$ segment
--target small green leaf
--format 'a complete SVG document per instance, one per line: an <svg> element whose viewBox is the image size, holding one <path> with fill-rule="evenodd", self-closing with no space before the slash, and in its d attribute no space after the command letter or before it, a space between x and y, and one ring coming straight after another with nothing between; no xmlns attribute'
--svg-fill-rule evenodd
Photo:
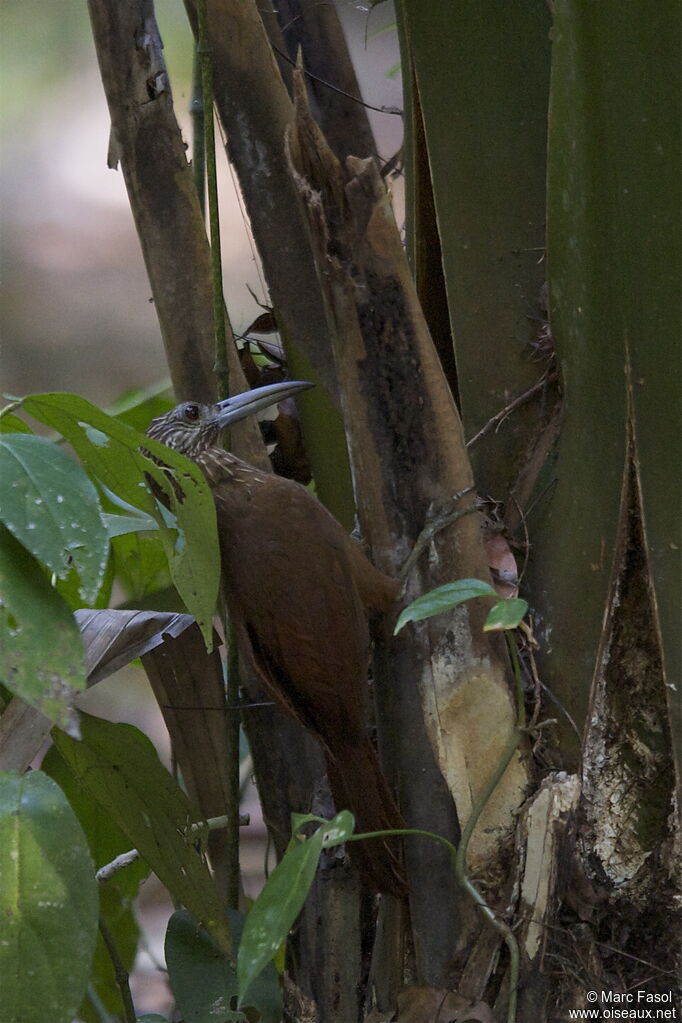
<svg viewBox="0 0 682 1023"><path fill-rule="evenodd" d="M136 848L175 898L186 906L214 935L227 955L231 955L230 937L218 894L204 859L196 847L195 836L188 831L189 824L198 819L197 811L160 761L154 747L144 734L131 725L110 722L84 714L81 718L82 741L76 742L61 733L54 733L53 738L64 758L82 784L128 836L131 848Z"/></svg>
<svg viewBox="0 0 682 1023"><path fill-rule="evenodd" d="M0 604L0 677L8 688L61 727L77 731L77 724L71 709L75 690L85 689L86 677L83 646L79 630L67 604L51 585L40 565L4 526L0 525L0 590L2 597Z"/></svg>
<svg viewBox="0 0 682 1023"><path fill-rule="evenodd" d="M511 598L497 602L490 610L483 627L484 631L492 631L505 630L517 628L528 610L528 603L522 598Z"/></svg>
<svg viewBox="0 0 682 1023"><path fill-rule="evenodd" d="M136 516L102 513L102 519L109 538L116 537L134 532L149 531L155 531L159 530L158 522L150 516L141 514Z"/></svg>
<svg viewBox="0 0 682 1023"><path fill-rule="evenodd" d="M324 829L320 828L313 836L300 843L292 841L281 861L270 876L248 915L239 949L237 972L240 1005L244 1004L250 986L277 952L302 908L315 876L324 841Z"/></svg>
<svg viewBox="0 0 682 1023"><path fill-rule="evenodd" d="M459 580L436 588L420 597L404 608L399 617L394 630L394 636L409 622L426 619L435 615L449 610L458 605L476 597L497 597L496 591L488 584L480 580L473 578Z"/></svg>
<svg viewBox="0 0 682 1023"><path fill-rule="evenodd" d="M77 463L55 444L32 434L14 433L0 436L0 477L4 484L0 496L0 518L17 539L40 561L61 578L66 578L73 561L81 578L80 594L86 603L94 601L103 579L107 563L109 540L102 521L98 494L93 484Z"/></svg>
<svg viewBox="0 0 682 1023"><path fill-rule="evenodd" d="M325 818L311 813L305 814L294 812L290 815L292 835L297 835L301 830L303 826L309 823L323 824L327 823Z"/></svg>
<svg viewBox="0 0 682 1023"><path fill-rule="evenodd" d="M312 823L322 825L323 839L323 848L341 844L354 832L355 824L355 819L350 811L345 810L340 812L331 820L311 813L303 814L292 812L290 816L292 836L297 836L305 824Z"/></svg>
<svg viewBox="0 0 682 1023"><path fill-rule="evenodd" d="M165 952L171 987L184 1019L196 1023L211 1023L215 1020L243 1020L247 1017L236 1008L237 982L235 966L226 959L215 942L187 911L179 911L170 918L166 935ZM258 1011L261 1023L280 1023L282 1008L277 975L273 964L269 964L247 993L246 1004ZM239 944L244 926L244 915L230 910L228 914L231 933L235 947Z"/></svg>
<svg viewBox="0 0 682 1023"><path fill-rule="evenodd" d="M95 944L98 920L98 894L93 865L83 831L58 785L38 770L23 775L0 771L0 974L2 978L1 1019L5 1023L71 1023L86 990Z"/></svg>

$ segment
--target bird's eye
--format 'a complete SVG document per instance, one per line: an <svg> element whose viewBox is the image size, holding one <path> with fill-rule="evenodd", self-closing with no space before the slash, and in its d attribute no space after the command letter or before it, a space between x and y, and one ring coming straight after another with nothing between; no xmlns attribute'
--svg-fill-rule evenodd
<svg viewBox="0 0 682 1023"><path fill-rule="evenodd" d="M184 406L183 415L185 420L192 423L198 421L200 414L199 406L195 404L188 404Z"/></svg>

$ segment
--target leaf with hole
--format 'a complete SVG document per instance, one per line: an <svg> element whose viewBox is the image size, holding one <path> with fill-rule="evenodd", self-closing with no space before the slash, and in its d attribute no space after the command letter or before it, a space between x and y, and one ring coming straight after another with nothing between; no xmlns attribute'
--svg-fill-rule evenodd
<svg viewBox="0 0 682 1023"><path fill-rule="evenodd" d="M528 604L523 598L512 598L500 601L490 609L483 627L485 631L499 631L517 628L528 610Z"/></svg>

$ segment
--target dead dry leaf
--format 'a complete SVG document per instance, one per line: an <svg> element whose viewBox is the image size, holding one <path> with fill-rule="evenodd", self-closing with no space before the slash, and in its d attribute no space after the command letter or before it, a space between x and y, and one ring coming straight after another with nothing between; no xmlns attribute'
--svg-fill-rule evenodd
<svg viewBox="0 0 682 1023"><path fill-rule="evenodd" d="M398 1013L395 1023L496 1023L492 1010L488 1004L481 1001L473 1003L456 992L426 987L412 987L404 990L398 997Z"/></svg>

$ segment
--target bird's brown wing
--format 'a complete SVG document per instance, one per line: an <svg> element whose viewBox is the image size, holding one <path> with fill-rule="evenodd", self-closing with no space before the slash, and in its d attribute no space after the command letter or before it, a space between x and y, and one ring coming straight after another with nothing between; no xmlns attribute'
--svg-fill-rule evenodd
<svg viewBox="0 0 682 1023"><path fill-rule="evenodd" d="M285 689L283 702L328 745L340 733L353 741L364 739L368 706L366 679L368 663L369 639L364 608L353 577L343 528L298 484L276 477L244 472L239 481L226 478L214 490L229 597L234 613L247 633L265 679Z"/></svg>

